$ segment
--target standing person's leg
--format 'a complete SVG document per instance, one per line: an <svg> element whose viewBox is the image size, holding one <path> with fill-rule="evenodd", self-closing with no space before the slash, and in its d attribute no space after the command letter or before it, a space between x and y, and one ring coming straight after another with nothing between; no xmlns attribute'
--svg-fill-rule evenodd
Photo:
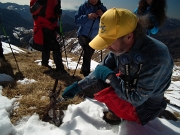
<svg viewBox="0 0 180 135"><path fill-rule="evenodd" d="M84 53L83 60L82 68L81 68L83 72L84 77L85 76L90 75L88 74L92 71L90 71L91 61L92 56L94 52L94 49L93 49L87 44L84 49Z"/></svg>
<svg viewBox="0 0 180 135"><path fill-rule="evenodd" d="M44 66L50 68L52 68L48 65L50 56L50 50L46 50L42 51L42 66Z"/></svg>
<svg viewBox="0 0 180 135"><path fill-rule="evenodd" d="M53 51L53 56L54 62L56 65L56 71L61 73L64 74L64 73L67 74L67 72L64 68L64 66L62 60L62 55L60 51Z"/></svg>
<svg viewBox="0 0 180 135"><path fill-rule="evenodd" d="M62 73L63 74L67 74L67 72L64 68L64 66L62 60L62 55L59 43L58 42L56 39L56 37L54 37L53 40L54 40L53 49L53 56L54 62L56 66L56 71Z"/></svg>
<svg viewBox="0 0 180 135"><path fill-rule="evenodd" d="M90 72L90 66L92 54L94 53L94 49L92 49L89 45L90 40L86 37L84 36L79 36L78 39L79 44L80 44L83 49L84 52L83 57L83 61L80 73L84 75L85 76L87 76Z"/></svg>
<svg viewBox="0 0 180 135"><path fill-rule="evenodd" d="M50 37L50 30L46 28L41 29L43 30L43 42L44 50L42 52L42 66L44 66L50 68L52 68L48 65L50 56L50 51L49 44L51 43L50 40L51 40Z"/></svg>

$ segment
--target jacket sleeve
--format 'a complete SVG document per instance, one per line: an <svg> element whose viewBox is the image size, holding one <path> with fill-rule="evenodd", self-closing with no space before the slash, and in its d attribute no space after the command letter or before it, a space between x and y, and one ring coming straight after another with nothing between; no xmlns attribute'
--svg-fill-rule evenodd
<svg viewBox="0 0 180 135"><path fill-rule="evenodd" d="M150 18L149 18L152 24L148 29L148 33L151 34L157 34L157 33L159 30L159 25L157 21L155 16L153 15L151 15Z"/></svg>
<svg viewBox="0 0 180 135"><path fill-rule="evenodd" d="M85 10L84 5L81 5L75 15L75 23L76 25L80 25L86 23L88 20L88 14L85 13L84 8Z"/></svg>
<svg viewBox="0 0 180 135"><path fill-rule="evenodd" d="M88 88L89 87L98 82L98 78L97 80L95 76L94 77L94 72L93 70L90 74L78 82L78 83L82 89ZM116 66L114 58L114 55L111 53L110 53L104 58L106 59L103 59L102 63L99 64L104 65L105 65L111 69L113 70Z"/></svg>

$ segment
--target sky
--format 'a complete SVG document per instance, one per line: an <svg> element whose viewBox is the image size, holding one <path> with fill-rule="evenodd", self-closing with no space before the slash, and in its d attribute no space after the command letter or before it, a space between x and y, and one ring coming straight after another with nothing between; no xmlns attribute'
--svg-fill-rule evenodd
<svg viewBox="0 0 180 135"><path fill-rule="evenodd" d="M105 122L102 118L103 116L103 112L108 110L106 105L97 101L93 99L87 98L82 102L76 105L74 104L70 104L67 109L68 110L63 110L65 115L63 119L63 123L59 128L47 122L40 120L38 115L34 114L31 116L25 116L14 125L11 122L9 117L12 110L18 107L19 103L18 104L17 99L22 97L16 97L9 99L2 95L3 88L4 87L0 86L0 134L3 135L180 135L180 119L177 121L167 120L163 118L157 118L151 121L144 126L142 126L134 122L126 121L127 120L122 121L120 125L110 125ZM172 81L168 91L165 95L166 98L169 99L171 104L174 104L180 107L180 100L178 100L180 96L180 81ZM25 78L22 80L18 80L19 85L27 85L31 83L36 83L35 78ZM4 54L11 53L9 46L9 44L2 42ZM180 75L180 67L174 65L173 74L173 78ZM180 109L176 108L169 104L166 109L172 112L176 112L180 113ZM77 62L72 61L68 57L68 62L70 65L70 69L75 69ZM26 53L17 47L12 45L11 44L13 52L18 53ZM92 60L91 66L91 70L94 70L98 63ZM35 64L41 66L41 60L35 60ZM53 61L50 59L49 64L50 66L53 65ZM44 98L39 98L42 100ZM1 73L0 78L1 78Z"/></svg>
<svg viewBox="0 0 180 135"><path fill-rule="evenodd" d="M139 0L101 0L101 1L108 9L113 7L122 8L126 8L132 11L137 7ZM168 7L167 12L167 16L170 17L176 18L180 19L180 14L179 16L180 10L179 6L180 4L180 0L167 0L167 5ZM62 9L69 10L77 10L80 5L81 4L86 0L61 0ZM10 2L15 3L22 5L29 5L30 0L1 0L2 3Z"/></svg>

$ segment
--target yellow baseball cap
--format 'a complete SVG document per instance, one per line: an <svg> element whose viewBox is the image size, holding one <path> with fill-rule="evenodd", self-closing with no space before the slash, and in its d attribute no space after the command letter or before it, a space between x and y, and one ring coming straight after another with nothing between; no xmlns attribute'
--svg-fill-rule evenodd
<svg viewBox="0 0 180 135"><path fill-rule="evenodd" d="M102 16L100 20L98 35L89 43L90 47L96 50L102 50L106 48L110 45L118 38L126 35L134 31L137 25L138 19L135 14L134 14L129 10L121 8L114 8L107 10Z"/></svg>

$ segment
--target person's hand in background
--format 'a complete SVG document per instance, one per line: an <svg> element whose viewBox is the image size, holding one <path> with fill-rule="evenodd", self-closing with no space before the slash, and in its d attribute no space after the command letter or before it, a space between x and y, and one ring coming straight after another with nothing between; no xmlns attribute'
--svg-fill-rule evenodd
<svg viewBox="0 0 180 135"><path fill-rule="evenodd" d="M97 10L96 13L100 18L103 14L103 11L101 10Z"/></svg>
<svg viewBox="0 0 180 135"><path fill-rule="evenodd" d="M88 13L88 18L94 20L99 16L95 13L90 13L89 15Z"/></svg>

